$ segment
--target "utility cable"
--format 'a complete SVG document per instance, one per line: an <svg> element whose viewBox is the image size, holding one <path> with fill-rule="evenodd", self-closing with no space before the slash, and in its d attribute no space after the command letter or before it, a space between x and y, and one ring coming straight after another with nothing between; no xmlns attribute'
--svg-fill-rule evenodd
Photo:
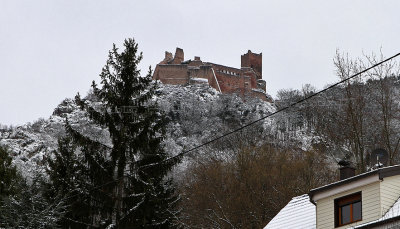
<svg viewBox="0 0 400 229"><path fill-rule="evenodd" d="M175 160L185 155L202 147L210 144L216 141L232 134L250 126L263 120L284 111L314 97L323 93L337 86L358 76L376 67L397 57L400 56L400 53L398 53L394 55L361 71L353 75L338 82L333 84L326 88L317 92L297 101L287 106L267 115L240 127L208 141L192 148L188 150L182 152L172 157L166 159L165 161ZM144 167L150 167L153 165L148 165L142 167L146 168Z"/></svg>
<svg viewBox="0 0 400 229"><path fill-rule="evenodd" d="M232 134L257 123L263 120L286 110L314 97L323 93L335 87L356 77L376 67L397 57L400 56L400 52L394 55L367 68L353 75L338 82L333 84L326 88L308 96L274 112L260 118L236 129L228 132L222 135L192 148L188 150L182 152L172 157L168 158L161 162L164 163L172 160L176 160L181 157L204 146L208 145L216 141ZM117 182L125 177L124 176L114 180L90 189L90 192L100 188L113 183ZM142 166L138 169L143 169L155 166L161 164L159 163L154 163L147 165ZM63 200L69 199L82 194L83 193L78 193L67 197Z"/></svg>

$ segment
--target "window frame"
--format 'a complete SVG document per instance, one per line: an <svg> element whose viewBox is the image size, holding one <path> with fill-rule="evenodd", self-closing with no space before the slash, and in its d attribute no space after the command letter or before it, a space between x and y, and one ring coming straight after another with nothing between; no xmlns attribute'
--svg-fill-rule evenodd
<svg viewBox="0 0 400 229"><path fill-rule="evenodd" d="M334 200L334 204L335 208L334 210L335 216L335 227L339 227L351 224L357 222L362 221L362 195L361 190L360 192L352 193L352 194L341 197ZM346 206L350 204L350 222L342 224L341 222L342 220L342 211L342 207ZM353 204L360 202L360 219L356 220L353 219L354 215L353 206Z"/></svg>

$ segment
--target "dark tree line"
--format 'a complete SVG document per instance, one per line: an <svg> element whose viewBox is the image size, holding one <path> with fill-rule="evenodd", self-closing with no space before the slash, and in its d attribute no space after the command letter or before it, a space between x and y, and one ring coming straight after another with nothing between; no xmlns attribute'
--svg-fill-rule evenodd
<svg viewBox="0 0 400 229"><path fill-rule="evenodd" d="M188 168L181 186L182 200L179 205L184 209L180 217L181 223L189 228L262 228L289 202L292 197L308 193L310 189L332 182L336 179L336 175L329 167L329 162L324 154L316 150L312 151L303 151L299 149L277 147L266 143L261 146L247 146L237 150L229 159L217 155L200 158Z"/></svg>
<svg viewBox="0 0 400 229"><path fill-rule="evenodd" d="M66 210L66 205L60 196L45 197L48 191L48 187L42 174L39 173L34 175L31 179L23 178L14 165L12 165L12 159L9 150L5 147L0 145L0 228L54 228L58 226L59 220L64 214Z"/></svg>

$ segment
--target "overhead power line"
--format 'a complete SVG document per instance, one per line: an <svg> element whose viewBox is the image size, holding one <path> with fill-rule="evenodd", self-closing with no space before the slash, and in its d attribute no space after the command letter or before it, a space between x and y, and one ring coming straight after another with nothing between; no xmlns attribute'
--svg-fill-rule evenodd
<svg viewBox="0 0 400 229"><path fill-rule="evenodd" d="M194 147L188 150L182 152L174 156L167 159L165 160L173 160L183 156L202 147L210 144L214 142L230 135L236 132L240 131L261 121L272 116L284 111L316 96L321 94L337 86L358 76L376 67L397 57L400 55L400 53L398 53L386 59L367 68L353 75L338 82L333 84L326 88L317 92L297 101L287 106L267 115L260 118L256 120L242 126L236 129L226 133L220 136ZM150 167L148 166L143 166L146 167Z"/></svg>
<svg viewBox="0 0 400 229"><path fill-rule="evenodd" d="M263 120L286 110L314 97L323 93L335 87L356 77L376 67L397 57L400 56L400 52L394 55L359 72L334 84L333 84L326 88L306 97L295 102L287 106L267 115L240 127L208 141L190 149L182 152L172 157L165 159L164 163L168 161L175 160L185 155L202 147L210 144L218 140L230 135L243 129L253 125ZM105 186L119 181L128 176L124 176L117 179L103 184L92 188L91 191L96 190ZM155 166L161 163L156 163L147 165L139 167L142 169ZM77 196L83 193L78 193L66 197L62 200L66 200Z"/></svg>

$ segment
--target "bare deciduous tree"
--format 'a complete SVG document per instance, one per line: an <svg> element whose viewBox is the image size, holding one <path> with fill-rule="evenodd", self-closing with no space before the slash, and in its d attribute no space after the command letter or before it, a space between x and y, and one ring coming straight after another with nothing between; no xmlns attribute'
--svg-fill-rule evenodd
<svg viewBox="0 0 400 229"><path fill-rule="evenodd" d="M327 168L327 162L322 154L315 152L303 152L295 150L284 150L266 144L260 147L245 147L238 151L234 158L228 161L219 157L208 157L191 166L187 171L181 190L183 199L181 207L183 208L181 222L194 228L260 228L266 225L292 197L306 193L312 188L328 183L335 179L335 174Z"/></svg>
<svg viewBox="0 0 400 229"><path fill-rule="evenodd" d="M375 115L372 116L373 120L379 125L377 139L382 146L388 151L389 159L389 164L391 165L395 164L395 160L398 156L399 152L400 134L398 127L400 123L400 108L398 102L400 98L399 94L399 90L396 86L396 82L396 78L399 74L399 64L392 60L380 65L368 72L370 79L372 98L374 103L376 103ZM385 59L381 51L379 57L375 54L365 55L368 65L374 65Z"/></svg>

